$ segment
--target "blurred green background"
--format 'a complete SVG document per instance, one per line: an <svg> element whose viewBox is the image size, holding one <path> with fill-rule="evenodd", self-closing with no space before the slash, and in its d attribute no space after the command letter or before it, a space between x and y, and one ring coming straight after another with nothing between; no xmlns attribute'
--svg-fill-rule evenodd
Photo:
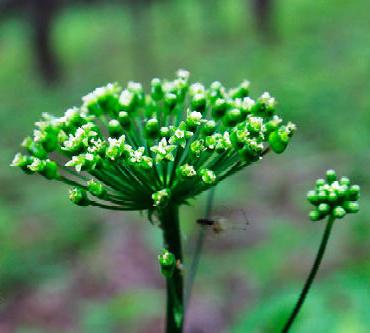
<svg viewBox="0 0 370 333"><path fill-rule="evenodd" d="M187 0L63 2L62 6L45 9L55 12L46 29L50 34L52 60L50 69L36 66L40 51L35 43L35 26L42 19L28 2L14 9L1 11L4 0L0 2L0 166L0 333L107 333L116 332L157 333L163 330L164 286L156 265L156 256L161 247L161 232L136 213L109 213L93 208L83 209L69 204L65 185L51 183L40 177L26 177L8 166L22 139L32 131L33 125L43 111L60 115L67 107L80 104L80 97L99 85L114 81L124 84L130 79L148 83L153 76L172 78L177 68L187 68L192 74L192 80L208 83L220 79L228 88L246 78L252 81L252 95L256 97L267 89L278 99L280 114L298 124L298 133L283 156L269 155L262 162L225 181L216 192L215 215L225 215L235 227L218 236L210 234L205 245L188 317L186 333L277 332L287 316L313 260L325 225L308 223L305 193L327 168L335 168L340 175L346 175L362 186L361 213L337 223L318 279L292 332L303 333L365 333L370 331L370 205L369 201L370 129L370 2L337 0L273 0L271 10L263 11L263 1L257 5L250 0ZM185 252L191 255L196 229L195 219L202 215L205 197L182 211ZM239 214L241 208L247 213L249 224L245 225Z"/></svg>

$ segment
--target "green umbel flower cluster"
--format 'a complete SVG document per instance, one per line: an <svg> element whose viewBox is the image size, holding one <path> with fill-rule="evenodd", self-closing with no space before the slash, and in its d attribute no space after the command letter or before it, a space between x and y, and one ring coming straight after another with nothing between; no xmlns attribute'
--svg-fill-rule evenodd
<svg viewBox="0 0 370 333"><path fill-rule="evenodd" d="M150 93L145 93L141 83L130 82L123 90L117 83L98 88L82 98L82 105L67 110L61 118L43 113L41 121L37 122L33 137L27 137L22 144L29 154L17 154L11 165L19 167L27 173L38 173L49 179L59 180L73 186L70 192L70 198L75 204L83 206L91 205L120 210L154 210L170 203L181 204L246 166L261 159L270 147L276 153L283 153L296 128L291 122L283 126L281 118L275 114L276 100L266 92L255 100L249 97L249 82L245 81L235 88L227 90L218 82L213 82L208 89L200 83L189 84L189 72L180 69L174 81L152 80Z"/></svg>
<svg viewBox="0 0 370 333"><path fill-rule="evenodd" d="M329 216L336 218L343 218L348 213L357 213L359 210L358 200L360 196L360 187L357 185L351 185L350 181L347 177L343 177L338 181L336 173L333 169L326 172L326 179L317 179L315 189L308 192L307 194L307 198L309 202L316 206L309 214L310 219L313 221L317 221Z"/></svg>

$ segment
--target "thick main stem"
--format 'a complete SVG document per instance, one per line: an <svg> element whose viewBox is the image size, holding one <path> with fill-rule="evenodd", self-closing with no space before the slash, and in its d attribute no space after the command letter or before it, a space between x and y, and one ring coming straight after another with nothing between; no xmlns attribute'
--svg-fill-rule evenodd
<svg viewBox="0 0 370 333"><path fill-rule="evenodd" d="M298 300L290 316L282 329L281 333L287 333L291 327L297 316L303 304L313 282L321 263L322 259L324 255L325 251L333 225L335 219L333 217L329 217L326 226L321 242L319 249L309 275L305 283Z"/></svg>
<svg viewBox="0 0 370 333"><path fill-rule="evenodd" d="M183 330L184 312L183 295L183 275L180 267L176 267L172 276L167 278L167 312L166 333L181 333ZM179 220L179 206L170 205L158 212L163 231L164 243L166 249L174 255L178 263L182 264L183 260L182 255L181 238Z"/></svg>

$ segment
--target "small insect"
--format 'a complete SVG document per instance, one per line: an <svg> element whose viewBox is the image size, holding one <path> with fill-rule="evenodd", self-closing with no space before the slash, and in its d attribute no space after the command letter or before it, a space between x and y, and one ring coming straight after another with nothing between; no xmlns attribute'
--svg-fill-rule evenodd
<svg viewBox="0 0 370 333"><path fill-rule="evenodd" d="M228 221L224 218L220 217L204 218L200 218L196 220L197 224L201 225L202 226L209 226L215 234L219 234L223 232L228 229L234 229L245 230L245 225L249 225L249 221L246 214L244 210L241 210L242 213L245 221L246 222L242 224L244 225L234 225L236 224L231 222L233 221Z"/></svg>
<svg viewBox="0 0 370 333"><path fill-rule="evenodd" d="M215 219L201 218L196 221L199 225L206 226L211 226L212 229L214 233L218 234L225 230L225 228L224 221L220 219L219 220Z"/></svg>

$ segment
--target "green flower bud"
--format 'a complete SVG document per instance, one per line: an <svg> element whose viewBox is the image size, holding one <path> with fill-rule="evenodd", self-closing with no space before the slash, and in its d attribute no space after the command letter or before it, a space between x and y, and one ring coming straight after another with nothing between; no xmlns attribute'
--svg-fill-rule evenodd
<svg viewBox="0 0 370 333"><path fill-rule="evenodd" d="M34 141L40 143L45 150L45 151L50 152L54 151L58 146L58 138L57 136L58 132L53 129L49 127L42 130L34 130Z"/></svg>
<svg viewBox="0 0 370 333"><path fill-rule="evenodd" d="M201 123L202 119L202 115L200 112L196 111L190 112L188 110L188 113L186 121L185 120L186 125L186 129L190 131L195 131L198 125L199 126Z"/></svg>
<svg viewBox="0 0 370 333"><path fill-rule="evenodd" d="M160 79L156 78L154 78L151 82L151 95L153 99L154 100L158 101L162 99L163 97L163 90L162 85Z"/></svg>
<svg viewBox="0 0 370 333"><path fill-rule="evenodd" d="M317 192L317 194L319 201L326 201L328 198L328 196L326 192L325 191L321 191L321 190Z"/></svg>
<svg viewBox="0 0 370 333"><path fill-rule="evenodd" d="M246 80L245 80L236 88L231 90L230 92L230 96L235 99L236 98L243 98L247 96L248 96L249 92L250 82Z"/></svg>
<svg viewBox="0 0 370 333"><path fill-rule="evenodd" d="M319 210L315 209L311 211L310 210L309 216L310 220L316 222L314 221L318 221L323 218L322 217L322 216Z"/></svg>
<svg viewBox="0 0 370 333"><path fill-rule="evenodd" d="M307 192L307 197L308 201L314 205L318 205L320 201L317 194L315 190L311 190Z"/></svg>
<svg viewBox="0 0 370 333"><path fill-rule="evenodd" d="M118 115L118 120L123 129L127 129L126 130L130 128L131 122L128 113L125 111L120 111Z"/></svg>
<svg viewBox="0 0 370 333"><path fill-rule="evenodd" d="M282 119L275 115L271 120L266 123L265 128L266 126L266 131L268 134L277 130L281 124L282 120Z"/></svg>
<svg viewBox="0 0 370 333"><path fill-rule="evenodd" d="M249 164L250 163L258 161L260 159L261 149L256 147L256 145L254 144L250 144L247 142L243 148L238 151L243 160Z"/></svg>
<svg viewBox="0 0 370 333"><path fill-rule="evenodd" d="M348 177L342 177L339 182L341 186L342 185L346 185L348 186L350 185L350 181Z"/></svg>
<svg viewBox="0 0 370 333"><path fill-rule="evenodd" d="M141 83L137 82L130 81L129 83L128 81L128 86L127 88L130 92L134 94L134 99L137 105L139 106L143 106L145 99L145 94Z"/></svg>
<svg viewBox="0 0 370 333"><path fill-rule="evenodd" d="M42 146L41 144L38 144L33 141L31 137L26 137L22 143L22 146L27 149L28 152L33 156L40 159L46 159L48 155L46 151Z"/></svg>
<svg viewBox="0 0 370 333"><path fill-rule="evenodd" d="M284 152L287 146L287 142L282 141L278 131L275 131L271 133L270 134L268 137L268 141L272 150L276 153L279 154Z"/></svg>
<svg viewBox="0 0 370 333"><path fill-rule="evenodd" d="M172 276L174 271L176 267L176 259L174 255L166 249L163 249L162 254L158 255L158 260L160 265L161 271L164 277L169 278Z"/></svg>
<svg viewBox="0 0 370 333"><path fill-rule="evenodd" d="M172 161L174 160L173 151L176 147L175 145L169 144L168 143L166 139L167 138L162 138L158 145L154 146L153 146L149 149L156 154L156 162L158 163L162 161L163 160Z"/></svg>
<svg viewBox="0 0 370 333"><path fill-rule="evenodd" d="M158 120L154 118L152 118L147 121L145 125L145 134L148 139L155 139L159 137L160 132L160 128Z"/></svg>
<svg viewBox="0 0 370 333"><path fill-rule="evenodd" d="M170 195L170 190L168 189L163 189L161 190L156 192L152 194L152 198L154 202L154 206L164 206L168 203Z"/></svg>
<svg viewBox="0 0 370 333"><path fill-rule="evenodd" d="M73 158L64 165L67 166L74 166L77 172L86 171L91 171L98 167L101 162L101 160L100 156L95 154L90 153L86 153L84 154L76 155L72 157Z"/></svg>
<svg viewBox="0 0 370 333"><path fill-rule="evenodd" d="M218 98L212 106L212 115L216 120L221 118L225 115L227 108L227 104L225 100L221 98Z"/></svg>
<svg viewBox="0 0 370 333"><path fill-rule="evenodd" d="M349 189L348 192L348 196L350 200L355 201L353 200L358 200L360 197L360 186L356 185L352 185Z"/></svg>
<svg viewBox="0 0 370 333"><path fill-rule="evenodd" d="M225 126L232 127L236 125L241 119L241 113L239 109L234 108L227 111L223 118L223 122Z"/></svg>
<svg viewBox="0 0 370 333"><path fill-rule="evenodd" d="M98 102L98 98L92 93L89 93L89 94L83 97L84 104L90 113L96 116L100 116L103 114L103 110L99 104Z"/></svg>
<svg viewBox="0 0 370 333"><path fill-rule="evenodd" d="M194 140L190 145L190 149L191 153L197 157L199 157L201 153L205 150L204 141L202 140Z"/></svg>
<svg viewBox="0 0 370 333"><path fill-rule="evenodd" d="M343 207L347 213L357 213L359 210L359 204L357 202L353 201L345 201L343 205Z"/></svg>
<svg viewBox="0 0 370 333"><path fill-rule="evenodd" d="M316 188L318 188L325 185L325 183L326 183L324 179L320 178L321 179L317 179L316 182Z"/></svg>
<svg viewBox="0 0 370 333"><path fill-rule="evenodd" d="M346 214L346 212L344 208L340 206L338 206L334 208L332 212L333 217L340 219L344 217Z"/></svg>
<svg viewBox="0 0 370 333"><path fill-rule="evenodd" d="M117 139L113 138L108 138L108 145L106 148L105 152L105 156L111 160L115 160L121 157L121 156L124 152L125 148L125 136L123 135Z"/></svg>
<svg viewBox="0 0 370 333"><path fill-rule="evenodd" d="M80 187L75 187L69 190L69 199L75 204L81 206L88 206L90 202L87 196L87 191Z"/></svg>
<svg viewBox="0 0 370 333"><path fill-rule="evenodd" d="M169 127L165 126L166 127L161 127L160 130L160 136L163 138L168 138L172 135L171 131Z"/></svg>
<svg viewBox="0 0 370 333"><path fill-rule="evenodd" d="M271 117L275 111L276 103L275 98L271 97L269 93L265 92L265 93L260 96L262 97L259 97L257 102L254 108L253 113L260 115L264 117Z"/></svg>
<svg viewBox="0 0 370 333"><path fill-rule="evenodd" d="M251 114L256 103L253 99L249 97L245 97L244 99L243 97L241 104L240 103L240 108L243 114L249 115Z"/></svg>
<svg viewBox="0 0 370 333"><path fill-rule="evenodd" d="M46 160L45 166L41 173L44 176L48 179L57 179L59 176L58 170L58 166L56 162L48 160Z"/></svg>
<svg viewBox="0 0 370 333"><path fill-rule="evenodd" d="M202 180L205 184L210 185L214 184L216 182L216 178L217 178L215 174L212 170L206 169L201 169L199 172L200 175Z"/></svg>
<svg viewBox="0 0 370 333"><path fill-rule="evenodd" d="M248 132L247 132L244 130L235 130L231 133L230 138L231 142L235 148L236 149L241 149L245 146L247 138L248 138Z"/></svg>
<svg viewBox="0 0 370 333"><path fill-rule="evenodd" d="M170 112L171 111L172 111L175 107L177 103L177 96L175 94L171 93L166 93L164 96L164 103Z"/></svg>
<svg viewBox="0 0 370 333"><path fill-rule="evenodd" d="M333 203L337 202L338 198L337 193L336 195L335 191L330 191L327 197L328 201L332 203Z"/></svg>
<svg viewBox="0 0 370 333"><path fill-rule="evenodd" d="M187 82L189 78L190 74L190 72L186 70L182 69L180 69L176 72L176 76L180 79L181 79L185 82Z"/></svg>
<svg viewBox="0 0 370 333"><path fill-rule="evenodd" d="M128 90L123 90L119 98L120 107L125 111L129 112L129 113L133 111L135 107L135 94Z"/></svg>
<svg viewBox="0 0 370 333"><path fill-rule="evenodd" d="M179 172L181 176L186 177L192 177L196 175L196 171L195 171L194 167L188 164L186 164L179 167Z"/></svg>
<svg viewBox="0 0 370 333"><path fill-rule="evenodd" d="M58 134L57 138L58 142L59 145L63 145L64 143L64 142L68 140L68 135L64 132L66 131L61 130Z"/></svg>
<svg viewBox="0 0 370 333"><path fill-rule="evenodd" d="M246 125L247 125L247 127L248 131L254 134L259 134L263 131L264 125L264 121L262 117L258 117L252 116L250 117L248 117Z"/></svg>
<svg viewBox="0 0 370 333"><path fill-rule="evenodd" d="M322 203L318 205L318 210L321 214L325 215L330 211L330 207L329 205L325 203Z"/></svg>
<svg viewBox="0 0 370 333"><path fill-rule="evenodd" d="M336 193L338 197L343 198L346 194L348 190L348 189L347 185L341 185L343 186L339 186L335 188L335 193Z"/></svg>
<svg viewBox="0 0 370 333"><path fill-rule="evenodd" d="M335 181L337 180L337 176L335 171L331 169L326 171L326 178L329 184L331 184Z"/></svg>
<svg viewBox="0 0 370 333"><path fill-rule="evenodd" d="M219 81L215 81L211 84L210 89L208 95L212 103L213 103L217 100L215 99L222 98L224 95L224 89L222 85Z"/></svg>
<svg viewBox="0 0 370 333"><path fill-rule="evenodd" d="M12 166L19 167L26 173L29 174L33 172L27 167L32 164L34 158L32 156L28 156L17 153L14 158L10 165Z"/></svg>
<svg viewBox="0 0 370 333"><path fill-rule="evenodd" d="M74 107L66 110L62 119L64 124L63 129L68 132L73 128L79 127L83 125L86 121L82 116L81 110L78 108Z"/></svg>
<svg viewBox="0 0 370 333"><path fill-rule="evenodd" d="M95 180L92 179L87 182L87 188L90 193L95 196L99 198L105 198L107 193L106 189L104 188L103 184L100 183L95 181Z"/></svg>
<svg viewBox="0 0 370 333"><path fill-rule="evenodd" d="M110 136L114 137L118 138L117 137L121 136L124 132L119 121L115 119L113 119L109 121L108 125L108 129Z"/></svg>
<svg viewBox="0 0 370 333"><path fill-rule="evenodd" d="M46 160L42 160L37 158L34 158L32 162L28 167L32 172L36 172L41 173L43 172L46 166Z"/></svg>
<svg viewBox="0 0 370 333"><path fill-rule="evenodd" d="M195 94L192 99L191 104L192 109L193 109L201 113L205 111L206 107L206 99L204 93L197 93L199 94Z"/></svg>
<svg viewBox="0 0 370 333"><path fill-rule="evenodd" d="M216 129L216 125L215 121L211 120L210 120L205 123L204 124L201 130L202 134L206 136L213 135Z"/></svg>
<svg viewBox="0 0 370 333"><path fill-rule="evenodd" d="M83 107L87 108L90 114L97 116L101 116L104 112L109 113L113 115L116 111L119 103L118 100L118 95L121 90L121 88L116 84L109 83L107 86L101 87L96 88L93 92L83 97Z"/></svg>

